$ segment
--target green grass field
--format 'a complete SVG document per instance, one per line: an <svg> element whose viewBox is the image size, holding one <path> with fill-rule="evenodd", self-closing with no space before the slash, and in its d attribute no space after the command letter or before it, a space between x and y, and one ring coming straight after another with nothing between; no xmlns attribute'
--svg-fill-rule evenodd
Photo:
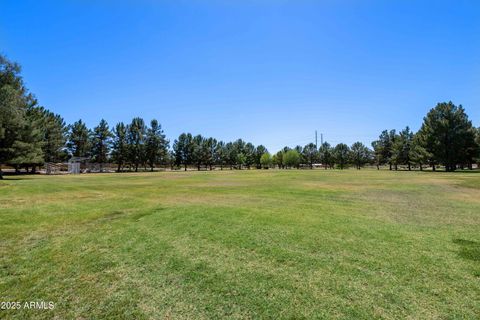
<svg viewBox="0 0 480 320"><path fill-rule="evenodd" d="M389 319L478 319L480 312L480 173L395 172L367 170L323 171L274 170L264 171L239 171L141 173L137 174L106 174L70 176L28 176L12 177L0 182L0 301L54 301L54 310L0 310L0 318L117 319L313 318L362 319L382 318Z"/></svg>

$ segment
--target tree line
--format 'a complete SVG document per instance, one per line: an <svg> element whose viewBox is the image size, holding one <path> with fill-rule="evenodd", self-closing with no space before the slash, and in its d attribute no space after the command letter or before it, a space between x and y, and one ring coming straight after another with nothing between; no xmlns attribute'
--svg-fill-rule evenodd
<svg viewBox="0 0 480 320"><path fill-rule="evenodd" d="M319 165L326 169L354 167L359 169L366 165L388 166L390 170L396 170L403 165L409 170L417 166L421 171L426 165L435 170L439 165L444 166L446 171L453 171L459 168L472 168L474 163L480 161L480 128L475 128L462 107L451 102L438 104L428 112L419 131L415 133L408 127L398 132L394 130L384 130L370 148L358 141L350 146L343 143L332 146L326 142L317 147L314 143L292 148L286 147L272 155L265 146L252 144L239 139L228 143L211 137L182 133L171 145L158 121L154 119L147 124L140 116L127 123L120 122L112 128L103 118L93 129L89 129L81 119L68 126L62 117L44 108L25 86L19 65L0 55L0 179L2 175L1 165L5 164L15 168L35 172L37 168L47 162L63 162L75 157L99 164L115 163L117 171L153 170L158 165L187 170L188 166L213 170L214 167L236 169L249 168L312 168Z"/></svg>

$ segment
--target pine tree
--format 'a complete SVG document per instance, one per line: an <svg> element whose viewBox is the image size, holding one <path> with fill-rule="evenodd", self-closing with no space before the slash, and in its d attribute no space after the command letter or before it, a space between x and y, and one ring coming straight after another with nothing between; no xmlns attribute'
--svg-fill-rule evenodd
<svg viewBox="0 0 480 320"><path fill-rule="evenodd" d="M419 133L424 137L426 150L432 154L432 159L433 165L439 163L445 166L446 171L454 171L458 165L463 163L471 157L468 153L469 148L475 145L473 130L472 124L461 105L457 106L451 102L445 103L438 103L436 107L430 110L426 116Z"/></svg>
<svg viewBox="0 0 480 320"><path fill-rule="evenodd" d="M246 167L249 169L255 164L256 160L256 151L255 146L251 143L249 142L245 144L244 150L245 158L246 156L245 163Z"/></svg>
<svg viewBox="0 0 480 320"><path fill-rule="evenodd" d="M317 159L318 157L318 152L314 143L310 143L306 145L305 145L302 150L302 154L303 158L312 170L313 169L313 165Z"/></svg>
<svg viewBox="0 0 480 320"><path fill-rule="evenodd" d="M54 113L44 109L43 112L43 121L42 130L44 142L43 149L45 160L45 162L55 162L63 160L66 158L66 154L64 150L66 141L67 139L66 135L68 130L64 120L60 115Z"/></svg>
<svg viewBox="0 0 480 320"><path fill-rule="evenodd" d="M261 158L264 154L268 153L268 151L266 147L262 145L258 145L255 150L255 162L254 162L257 168L258 169L259 169L263 166L260 160L261 160ZM271 159L271 156L270 157Z"/></svg>
<svg viewBox="0 0 480 320"><path fill-rule="evenodd" d="M150 168L152 172L156 164L161 163L165 163L168 152L168 142L165 135L162 130L160 125L157 120L153 119L151 122L151 126L147 130L145 148L146 156L148 164Z"/></svg>
<svg viewBox="0 0 480 320"><path fill-rule="evenodd" d="M407 165L409 171L411 170L411 166L412 162L410 156L411 156L411 152L413 140L413 133L408 126L400 132L398 136L395 140L393 144L392 153L392 157L391 155L392 160L395 165L395 169L396 171L399 164Z"/></svg>
<svg viewBox="0 0 480 320"><path fill-rule="evenodd" d="M392 170L393 158L392 159L393 153L393 146L397 137L396 130L384 130L380 135L378 140L374 141L371 145L374 147L375 155L377 162L377 169L380 165L389 164L389 169Z"/></svg>
<svg viewBox="0 0 480 320"><path fill-rule="evenodd" d="M420 170L423 171L423 165L428 164L430 157L431 159L431 155L424 146L425 144L423 140L423 138L421 134L417 132L414 136L412 142L412 146L410 150L410 154L409 156L411 160L414 164L419 166Z"/></svg>
<svg viewBox="0 0 480 320"><path fill-rule="evenodd" d="M206 156L206 165L210 168L208 169L212 170L212 166L217 163L218 159L217 150L217 141L215 138L209 137L205 142L207 155Z"/></svg>
<svg viewBox="0 0 480 320"><path fill-rule="evenodd" d="M102 119L99 124L99 125L94 128L92 134L92 161L100 164L100 171L103 172L103 164L107 162L110 153L112 133L109 128L109 126L106 120Z"/></svg>
<svg viewBox="0 0 480 320"><path fill-rule="evenodd" d="M370 151L363 143L359 142L355 142L351 147L350 149L351 157L353 163L358 170L363 166L370 161Z"/></svg>
<svg viewBox="0 0 480 320"><path fill-rule="evenodd" d="M193 159L193 136L189 133L181 133L178 139L174 141L173 147L175 158L175 163L178 165L183 165L186 172L187 170L187 166L191 164Z"/></svg>
<svg viewBox="0 0 480 320"><path fill-rule="evenodd" d="M91 141L90 139L91 133L83 121L80 119L69 126L69 131L67 144L67 148L70 154L74 157L90 157L91 153Z"/></svg>
<svg viewBox="0 0 480 320"><path fill-rule="evenodd" d="M127 132L127 128L123 122L119 122L116 126L114 130L114 134L112 146L112 157L113 161L117 163L117 172L121 172L125 163L128 159L128 149Z"/></svg>
<svg viewBox="0 0 480 320"><path fill-rule="evenodd" d="M26 118L23 124L19 131L19 139L14 142L12 146L14 157L7 162L15 167L16 171L21 167L26 167L28 172L28 167L32 166L32 172L36 171L36 166L44 163L44 154L42 149L44 142L42 138L41 123L41 119L38 118L32 113L27 110L26 114Z"/></svg>
<svg viewBox="0 0 480 320"><path fill-rule="evenodd" d="M344 143L340 143L339 145L338 143L334 149L335 161L341 169L344 169L348 163L349 155L350 151L349 147L345 144Z"/></svg>
<svg viewBox="0 0 480 320"><path fill-rule="evenodd" d="M334 159L333 151L329 143L325 142L320 146L319 151L319 155L321 163L324 165L325 171L328 167L332 168L333 167Z"/></svg>
<svg viewBox="0 0 480 320"><path fill-rule="evenodd" d="M223 169L223 168L227 163L227 155L225 143L223 141L219 141L216 145L215 156L215 164L219 164L221 169L222 171Z"/></svg>
<svg viewBox="0 0 480 320"><path fill-rule="evenodd" d="M3 179L3 174L1 168L1 164L11 162L15 157L20 156L16 152L19 148L19 144L23 143L22 138L22 133L26 124L26 110L31 98L24 86L23 81L20 75L21 69L18 64L10 61L2 55L0 55L0 179Z"/></svg>
<svg viewBox="0 0 480 320"><path fill-rule="evenodd" d="M145 143L146 127L143 119L138 117L133 119L131 123L128 127L128 133L127 137L129 152L129 161L133 166L136 173L140 165L144 165L146 160L145 151Z"/></svg>

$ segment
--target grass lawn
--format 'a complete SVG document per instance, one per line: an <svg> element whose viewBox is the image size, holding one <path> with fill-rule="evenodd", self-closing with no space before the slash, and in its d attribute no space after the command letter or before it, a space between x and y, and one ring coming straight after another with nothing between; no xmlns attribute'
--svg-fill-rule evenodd
<svg viewBox="0 0 480 320"><path fill-rule="evenodd" d="M287 170L141 173L137 174L97 174L73 176L31 176L9 177L0 183L0 301L54 301L54 310L0 310L0 318L77 319L143 319L282 318L395 319L403 318L426 319L477 319L480 314L480 173L391 172L370 170L314 171Z"/></svg>

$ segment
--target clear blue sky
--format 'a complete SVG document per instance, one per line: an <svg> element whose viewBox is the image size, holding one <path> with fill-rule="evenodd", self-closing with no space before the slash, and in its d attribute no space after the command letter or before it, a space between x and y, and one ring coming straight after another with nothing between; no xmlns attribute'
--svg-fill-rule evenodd
<svg viewBox="0 0 480 320"><path fill-rule="evenodd" d="M159 119L171 141L184 131L230 140L241 137L256 144L264 143L272 152L286 145L304 144L313 141L315 128L331 143L362 141L369 144L384 129L410 127L418 130L425 113L439 101L451 100L464 106L476 126L480 126L480 1L373 1L369 0L265 1L159 1L150 0L126 1L5 1L0 6L0 51L21 64L27 85L45 107L63 115L68 123L83 118L91 128L103 117L112 125L119 121L129 122L133 116Z"/></svg>

